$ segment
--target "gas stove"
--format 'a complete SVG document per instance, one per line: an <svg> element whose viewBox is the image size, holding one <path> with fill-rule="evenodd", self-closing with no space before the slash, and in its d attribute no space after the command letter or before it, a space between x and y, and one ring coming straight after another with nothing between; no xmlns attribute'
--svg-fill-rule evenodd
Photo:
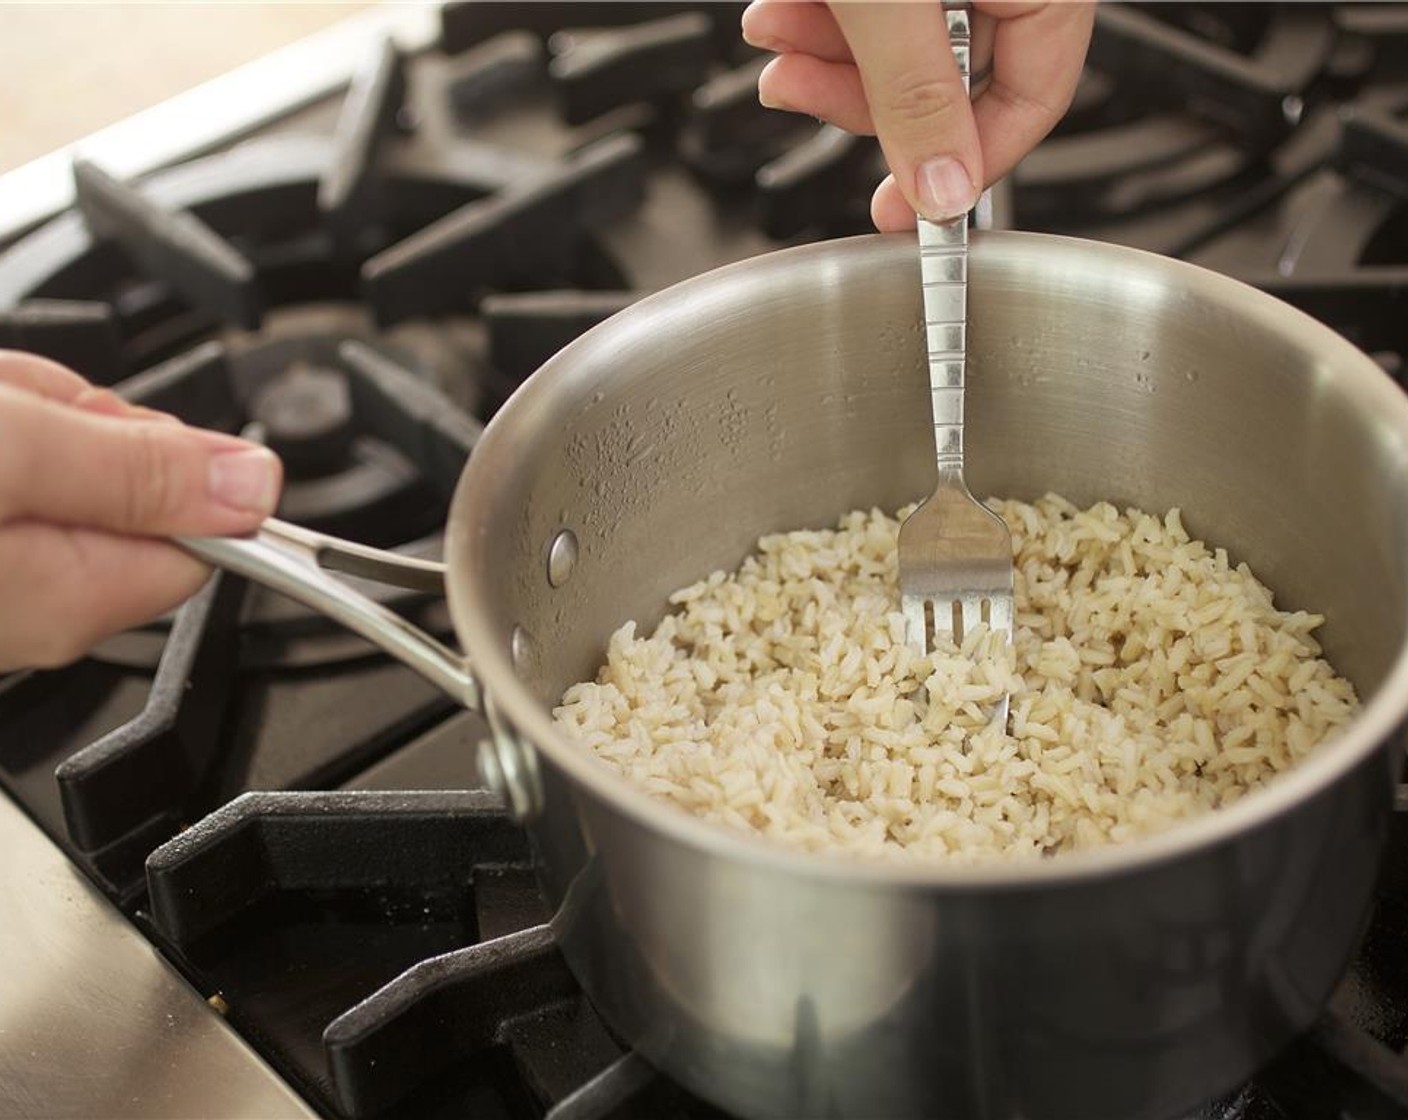
<svg viewBox="0 0 1408 1120"><path fill-rule="evenodd" d="M281 517L368 543L434 557L451 489L486 422L519 382L568 340L645 294L715 266L785 245L867 231L869 193L882 168L875 141L758 106L754 85L763 61L736 34L741 5L670 3L473 3L361 21L175 103L90 145L57 176L54 159L0 178L0 344L46 353L146 404L268 442L288 466ZM73 667L0 678L1 878L29 915L0 934L0 1111L23 1115L654 1118L720 1116L624 1048L581 995L553 943L525 839L473 768L481 722L358 639L273 594L220 574L173 616L106 642ZM986 223L1112 240L1185 258L1247 280L1325 320L1399 375L1408 339L1408 5L1149 4L1101 9L1086 73L1068 118L993 196ZM1271 1066L1194 1115L1247 1120L1392 1117L1408 1111L1408 816L1400 815L1363 947L1318 1025ZM374 592L430 630L449 634L443 604L411 591Z"/></svg>

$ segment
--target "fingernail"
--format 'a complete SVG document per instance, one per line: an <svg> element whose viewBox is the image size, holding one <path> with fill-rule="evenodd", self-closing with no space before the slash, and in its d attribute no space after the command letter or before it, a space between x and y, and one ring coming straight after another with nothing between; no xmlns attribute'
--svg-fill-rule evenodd
<svg viewBox="0 0 1408 1120"><path fill-rule="evenodd" d="M761 71L758 78L758 92L759 102L763 107L773 109L786 109L789 107L778 99L770 89L771 82L770 76L774 71L776 66L781 62L781 58L773 58Z"/></svg>
<svg viewBox="0 0 1408 1120"><path fill-rule="evenodd" d="M920 165L917 175L917 183L921 211L924 217L932 221L947 221L966 213L971 209L978 192L966 169L958 160L950 157L938 157Z"/></svg>
<svg viewBox="0 0 1408 1120"><path fill-rule="evenodd" d="M209 495L216 501L228 507L244 511L271 513L276 505L280 478L280 468L276 455L264 448L249 448L216 455L210 460L208 479Z"/></svg>

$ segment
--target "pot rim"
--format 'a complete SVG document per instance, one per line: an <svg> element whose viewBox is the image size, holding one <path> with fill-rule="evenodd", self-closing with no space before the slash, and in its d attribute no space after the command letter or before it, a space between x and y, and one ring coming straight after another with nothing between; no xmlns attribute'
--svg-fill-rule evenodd
<svg viewBox="0 0 1408 1120"><path fill-rule="evenodd" d="M754 285L772 273L782 283L793 269L826 269L854 262L912 252L913 233L857 236L774 251L692 277L637 302L593 328L560 351L526 381L488 425L461 478L452 503L447 544L449 605L456 630L476 677L495 708L531 746L588 793L622 811L636 823L683 845L787 874L863 886L971 890L1071 885L1133 872L1208 850L1268 824L1337 782L1382 747L1401 729L1408 706L1408 640L1374 695L1342 733L1324 741L1309 758L1233 803L1147 837L1042 859L951 865L930 860L882 860L792 849L781 842L705 820L650 795L605 765L554 725L551 713L516 676L507 643L501 641L467 576L471 554L489 540L484 521L497 483L515 471L523 443L516 430L554 390L552 382L561 370L582 361L611 354L616 334L660 315L685 315L697 292L746 275ZM1063 252L1102 256L1108 269L1181 274L1213 289L1214 297L1249 319L1274 319L1276 329L1323 356L1320 369L1351 381L1347 390L1363 412L1393 426L1403 458L1408 461L1408 397L1371 358L1312 317L1239 281L1189 263L1132 248L1056 235L1003 231L974 234L972 252L980 264L983 256Z"/></svg>

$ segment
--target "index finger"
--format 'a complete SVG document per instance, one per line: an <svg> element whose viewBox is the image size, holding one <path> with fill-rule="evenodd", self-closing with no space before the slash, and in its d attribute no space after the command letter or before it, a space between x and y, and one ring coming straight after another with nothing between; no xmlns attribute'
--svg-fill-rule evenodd
<svg viewBox="0 0 1408 1120"><path fill-rule="evenodd" d="M879 141L897 184L912 208L932 220L943 221L967 212L976 198L983 179L983 161L972 107L950 45L945 14L939 3L834 3L831 8L855 58Z"/></svg>
<svg viewBox="0 0 1408 1120"><path fill-rule="evenodd" d="M125 400L108 388L93 385L76 372L56 361L30 352L0 349L0 384L31 393L48 400L98 414L126 418L137 418L169 423L180 423L178 418Z"/></svg>
<svg viewBox="0 0 1408 1120"><path fill-rule="evenodd" d="M994 36L991 80L972 106L982 144L983 165L988 183L1009 173L1019 160L1048 134L1068 108L1079 80L1094 19L1094 4L1083 0L1059 0L1041 4L978 0L980 10L997 18Z"/></svg>
<svg viewBox="0 0 1408 1120"><path fill-rule="evenodd" d="M0 384L6 384L61 403L71 403L92 387L90 383L69 368L53 360L25 351L0 349Z"/></svg>

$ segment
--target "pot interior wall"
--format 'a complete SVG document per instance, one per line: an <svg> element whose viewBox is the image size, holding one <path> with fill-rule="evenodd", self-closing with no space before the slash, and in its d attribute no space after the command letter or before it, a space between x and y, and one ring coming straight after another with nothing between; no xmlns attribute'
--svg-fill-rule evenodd
<svg viewBox="0 0 1408 1120"><path fill-rule="evenodd" d="M717 568L734 566L767 531L829 525L845 510L876 505L890 511L927 493L933 478L916 254L911 239L870 237L772 255L689 283L616 317L549 362L500 416L471 468L490 534L465 541L454 563L467 565L505 648L514 625L526 628L534 651L520 669L549 707L569 683L593 675L610 633L628 618L653 627L669 593ZM1181 506L1189 530L1247 562L1275 589L1280 605L1324 612L1326 649L1367 698L1387 672L1404 639L1408 464L1402 409L1385 408L1369 360L1292 310L1189 266L1106 246L1031 235L975 236L970 267L969 480L976 493L1032 498L1054 490L1081 504L1101 499L1155 511ZM547 548L562 528L575 533L580 557L569 580L556 589L547 580Z"/></svg>

